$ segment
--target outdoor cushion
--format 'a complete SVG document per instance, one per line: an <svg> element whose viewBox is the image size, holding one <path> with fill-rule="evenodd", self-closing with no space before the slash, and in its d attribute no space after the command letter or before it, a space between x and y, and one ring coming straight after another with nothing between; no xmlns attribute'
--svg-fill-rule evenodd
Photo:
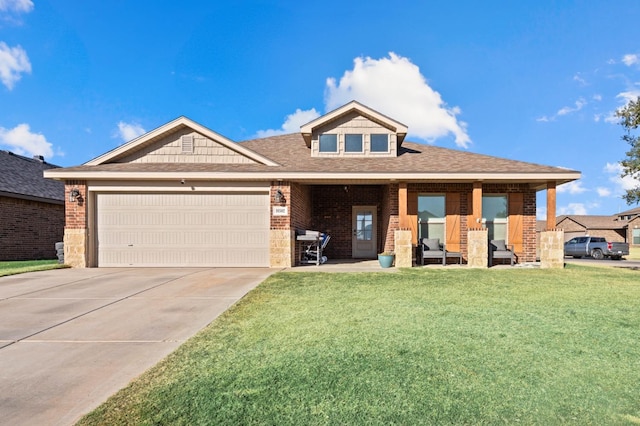
<svg viewBox="0 0 640 426"><path fill-rule="evenodd" d="M505 240L491 240L491 245L492 245L494 250L499 251L505 251L507 250Z"/></svg>
<svg viewBox="0 0 640 426"><path fill-rule="evenodd" d="M428 250L437 251L441 250L440 246L439 239L431 239L425 238L422 240L423 246L424 244L423 250Z"/></svg>

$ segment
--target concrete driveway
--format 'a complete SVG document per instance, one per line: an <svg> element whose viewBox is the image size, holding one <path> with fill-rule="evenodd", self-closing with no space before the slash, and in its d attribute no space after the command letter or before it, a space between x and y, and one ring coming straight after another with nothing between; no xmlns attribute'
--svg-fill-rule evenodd
<svg viewBox="0 0 640 426"><path fill-rule="evenodd" d="M15 425L65 425L72 424L143 372L155 364L204 327L276 270L263 268L247 269L163 268L93 268L89 269L66 269L31 273L0 278L0 423Z"/></svg>

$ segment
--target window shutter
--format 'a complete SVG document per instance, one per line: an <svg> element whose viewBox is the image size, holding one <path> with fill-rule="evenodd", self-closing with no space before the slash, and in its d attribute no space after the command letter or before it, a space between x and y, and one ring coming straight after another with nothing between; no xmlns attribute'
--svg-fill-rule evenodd
<svg viewBox="0 0 640 426"><path fill-rule="evenodd" d="M446 200L445 198L446 205L445 209L446 217L446 247L448 251L460 252L461 234L460 215L461 217L461 198L460 193L451 192L446 194Z"/></svg>
<svg viewBox="0 0 640 426"><path fill-rule="evenodd" d="M523 224L524 208L524 193L509 193L508 218L508 230L509 234L508 239L508 243L514 246L514 251L517 253L523 253L524 228Z"/></svg>

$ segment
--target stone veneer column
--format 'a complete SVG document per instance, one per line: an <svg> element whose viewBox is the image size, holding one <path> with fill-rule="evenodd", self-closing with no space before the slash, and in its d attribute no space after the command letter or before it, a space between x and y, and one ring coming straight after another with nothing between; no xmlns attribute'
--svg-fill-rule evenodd
<svg viewBox="0 0 640 426"><path fill-rule="evenodd" d="M394 232L395 248L395 267L399 268L402 267L409 267L409 268L413 266L412 257L413 259L413 254L412 235L410 230L397 230Z"/></svg>
<svg viewBox="0 0 640 426"><path fill-rule="evenodd" d="M86 181L73 180L65 181L65 218L64 241L64 263L74 268L83 268L87 267L88 249L87 215L87 202L88 195ZM81 194L72 201L70 197L70 191L77 190Z"/></svg>
<svg viewBox="0 0 640 426"><path fill-rule="evenodd" d="M488 268L488 231L485 229L468 230L468 266L474 268Z"/></svg>
<svg viewBox="0 0 640 426"><path fill-rule="evenodd" d="M279 229L272 229L270 232L270 267L275 268L280 268L291 267L295 265L295 231L287 229L283 230Z"/></svg>
<svg viewBox="0 0 640 426"><path fill-rule="evenodd" d="M549 230L541 232L540 237L540 254L541 268L564 268L564 230L559 229L557 230Z"/></svg>
<svg viewBox="0 0 640 426"><path fill-rule="evenodd" d="M86 254L87 233L86 229L72 229L66 228L64 232L64 263L74 268L83 268L87 267Z"/></svg>

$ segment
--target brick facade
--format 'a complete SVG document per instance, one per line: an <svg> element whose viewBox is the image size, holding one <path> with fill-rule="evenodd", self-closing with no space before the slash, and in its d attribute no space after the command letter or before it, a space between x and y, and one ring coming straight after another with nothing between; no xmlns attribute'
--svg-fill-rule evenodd
<svg viewBox="0 0 640 426"><path fill-rule="evenodd" d="M65 263L73 267L82 268L87 267L89 254L88 252L87 215L88 194L86 181L76 180L69 180L65 182L65 200L66 206L65 211L66 223L64 231L64 255ZM79 190L80 196L73 201L70 201L70 192L75 189Z"/></svg>
<svg viewBox="0 0 640 426"><path fill-rule="evenodd" d="M326 256L333 259L352 259L352 206L376 206L378 221L376 240L378 241L378 251L380 246L381 234L380 220L382 215L382 187L378 185L318 185L311 187L311 198L313 207L311 224L311 228L320 231L325 232L331 236L331 240L325 251Z"/></svg>
<svg viewBox="0 0 640 426"><path fill-rule="evenodd" d="M352 206L376 206L377 218L377 251L393 251L395 247L395 233L399 228L399 208L398 204L399 184L393 183L386 185L303 185L296 182L273 182L271 191L272 207L276 205L274 201L277 188L284 194L285 201L282 205L288 207L288 216L271 216L271 230L314 229L331 235L331 240L324 253L330 259L350 259L352 255ZM483 194L506 194L517 193L522 194L522 225L523 229L522 250L516 253L519 262L530 262L536 260L536 192L525 184L483 185ZM466 258L468 251L468 219L473 184L425 183L414 183L407 186L410 199L424 193L458 194L460 202L459 209L460 233L460 250Z"/></svg>
<svg viewBox="0 0 640 426"><path fill-rule="evenodd" d="M35 201L0 196L0 260L4 261L56 259L55 243L63 240L65 213L65 207L61 204L53 204Z"/></svg>

